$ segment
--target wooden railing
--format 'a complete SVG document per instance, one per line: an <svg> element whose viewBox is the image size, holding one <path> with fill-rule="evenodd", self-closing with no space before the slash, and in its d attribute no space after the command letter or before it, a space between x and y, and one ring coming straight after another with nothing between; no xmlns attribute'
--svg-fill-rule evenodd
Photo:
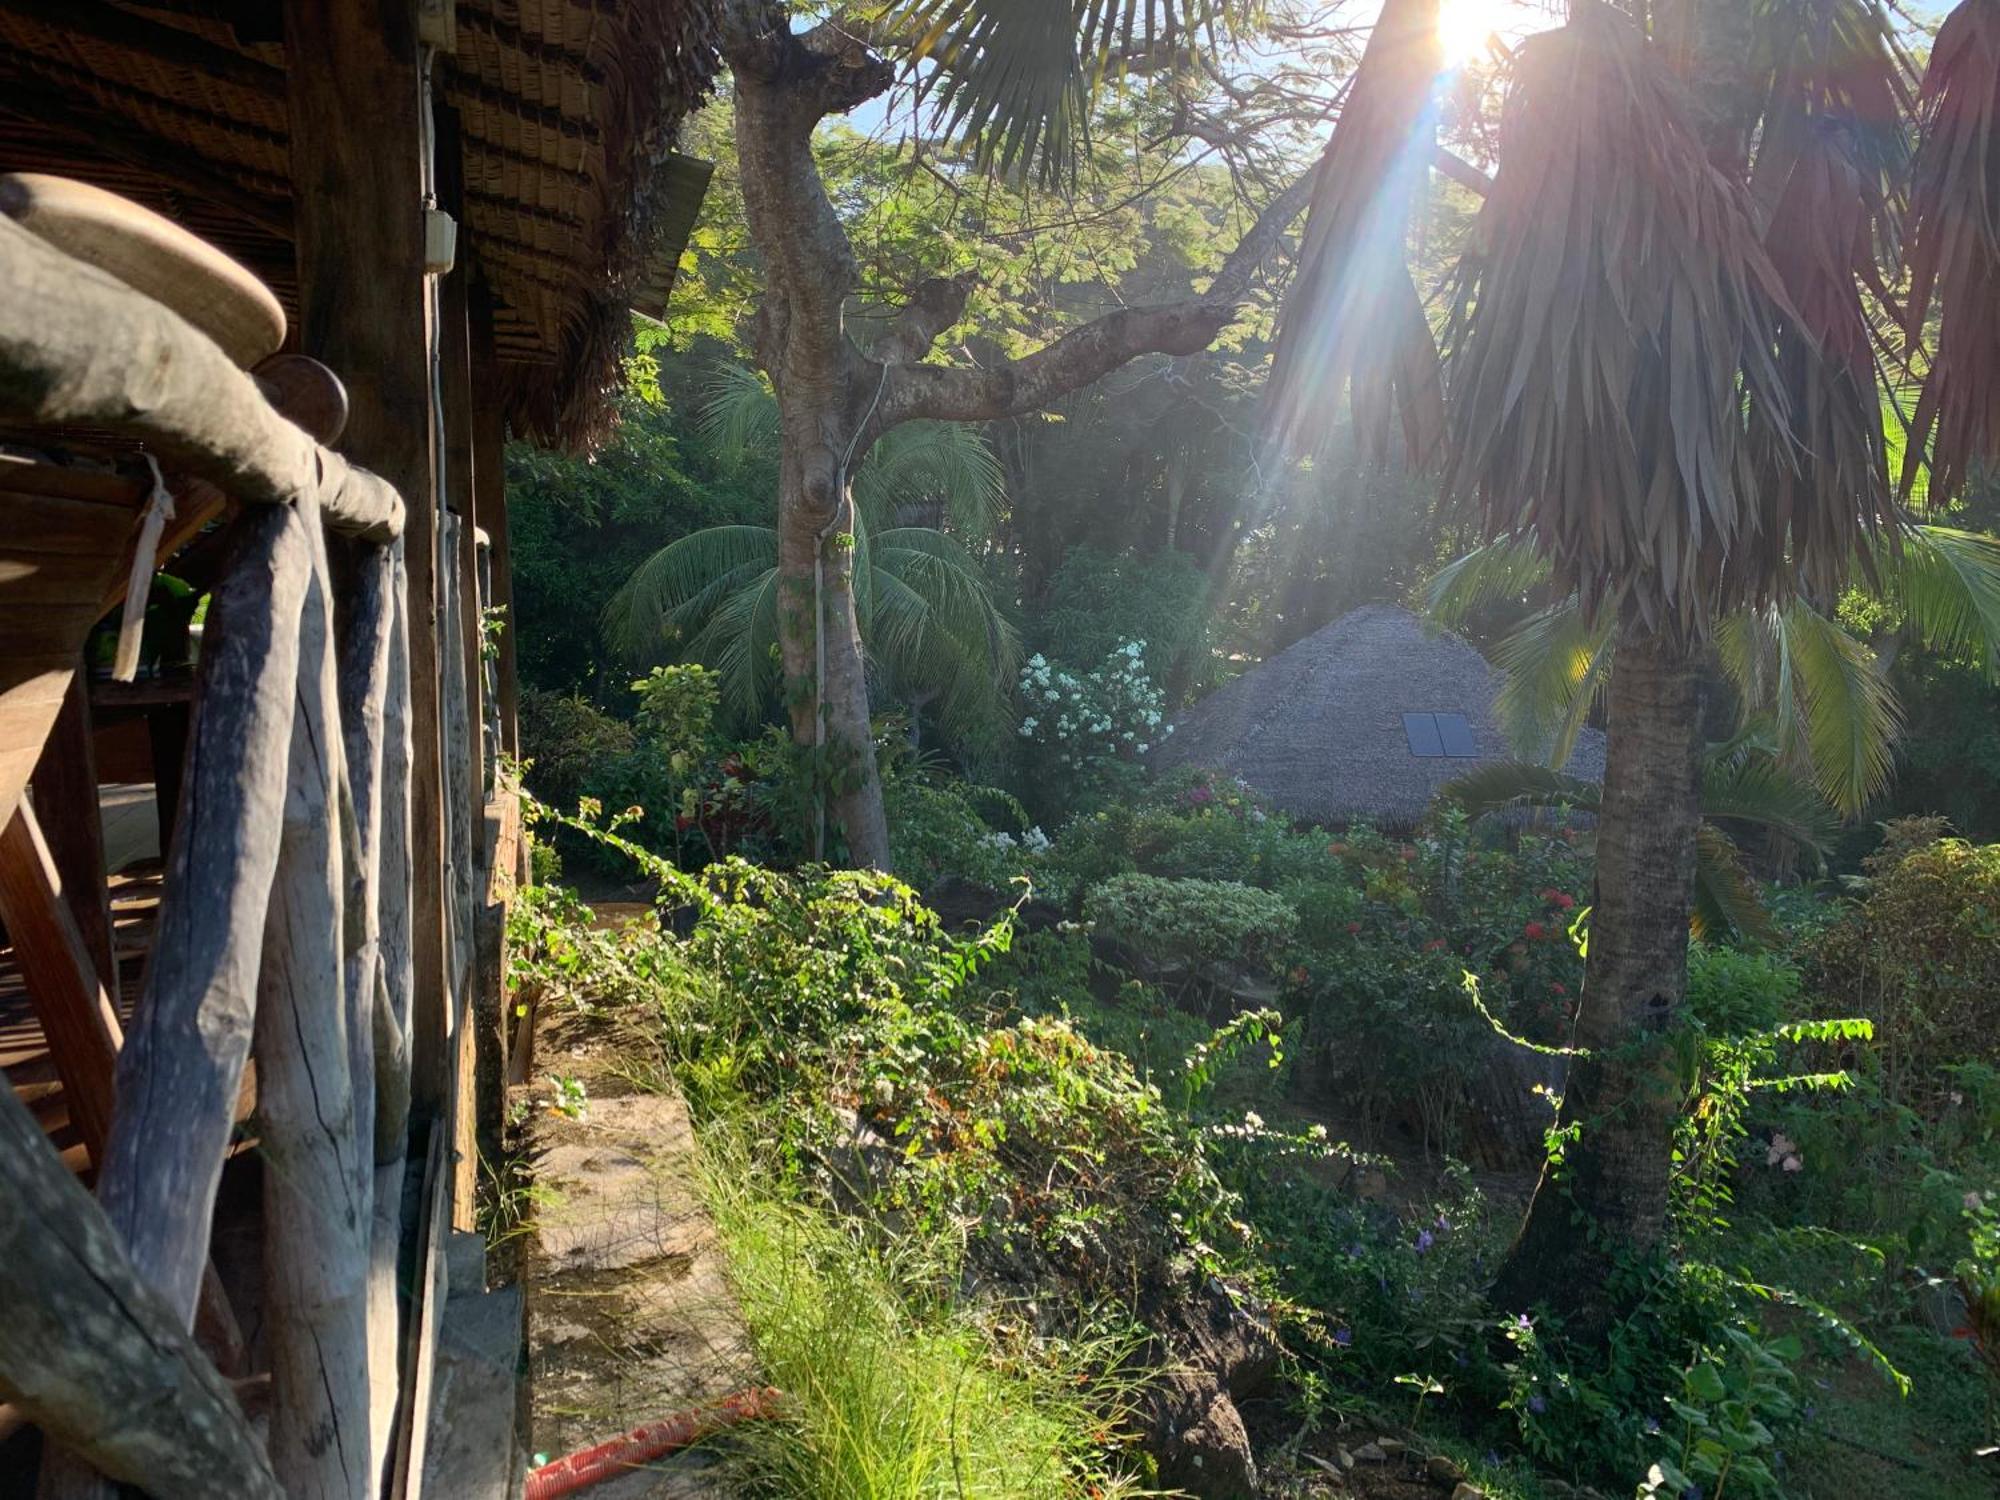
<svg viewBox="0 0 2000 1500"><path fill-rule="evenodd" d="M401 1390L396 1274L409 1129L412 994L410 644L402 556L403 502L390 486L321 445L274 410L255 382L177 315L0 219L0 422L110 430L242 502L229 565L212 598L199 659L195 710L152 957L117 1063L112 1115L92 1198L63 1166L8 1088L0 1098L0 1392L54 1441L43 1474L43 1497L108 1493L107 1476L161 1496L375 1496L391 1463ZM269 1440L258 1440L226 1382L190 1338L208 1267L212 1216L247 1063L254 1056L264 1195L264 1323L271 1355Z"/></svg>

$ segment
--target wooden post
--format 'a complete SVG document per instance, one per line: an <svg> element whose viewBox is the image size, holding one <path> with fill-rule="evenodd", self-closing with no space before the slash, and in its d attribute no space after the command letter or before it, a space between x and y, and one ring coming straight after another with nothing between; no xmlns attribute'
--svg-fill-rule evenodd
<svg viewBox="0 0 2000 1500"><path fill-rule="evenodd" d="M291 739L279 854L264 938L255 1030L264 1193L264 1300L272 1361L271 1456L291 1496L320 1500L368 1500L373 1494L367 1313L373 1146L372 1123L365 1142L356 1119L349 1023L371 1019L353 1016L343 1000L344 918L349 895L342 834L346 776L339 714L331 594L315 510L302 514L315 542L300 629L298 711ZM363 1046L371 1083L373 1053Z"/></svg>
<svg viewBox="0 0 2000 1500"><path fill-rule="evenodd" d="M369 1233L368 1312L371 1476L384 1473L392 1439L398 1386L396 1264L403 1159L407 1149L408 1051L400 1017L389 1005L383 946L383 908L401 911L400 931L407 932L407 879L385 882L383 851L392 838L384 826L393 808L403 820L393 839L397 849L407 849L406 794L384 788L389 764L407 770L406 709L394 703L393 680L407 697L407 673L392 664L398 650L401 577L399 550L362 545L350 549L341 589L346 605L339 660L341 724L353 807L358 868L350 873L350 924L343 988L350 1037L351 1085L359 1135L358 1158L368 1175L371 1202L379 1191L387 1196L389 1211L376 1201ZM404 741L393 757L387 748L393 725ZM407 984L407 951L399 963L399 983Z"/></svg>
<svg viewBox="0 0 2000 1500"><path fill-rule="evenodd" d="M40 806L64 811L43 828L63 896L101 980L115 1001L119 981L107 891L104 847L89 713L87 681L81 669L71 678L58 715L33 774L32 784Z"/></svg>
<svg viewBox="0 0 2000 1500"><path fill-rule="evenodd" d="M219 1175L233 1122L252 1030L260 947L277 859L286 762L297 700L300 619L312 548L304 519L289 507L255 507L238 519L237 552L212 598L198 672L199 713L189 748L185 795L191 810L169 855L165 889L144 990L118 1063L118 1108L97 1189L108 1216L126 1241L133 1263L187 1326L195 1310Z"/></svg>
<svg viewBox="0 0 2000 1500"><path fill-rule="evenodd" d="M301 306L300 347L347 378L351 408L343 447L398 488L407 504L406 607L410 702L410 823L413 1091L427 1108L437 1104L445 1076L447 965L444 816L438 700L437 543L429 309L424 269L424 125L415 0L356 5L342 0L284 0L286 51L311 63L286 69Z"/></svg>
<svg viewBox="0 0 2000 1500"><path fill-rule="evenodd" d="M165 889L144 989L118 1062L116 1112L98 1180L98 1197L138 1276L157 1292L183 1331L192 1324L207 1262L214 1203L253 1031L260 952L277 860L287 758L298 697L299 623L313 551L304 519L289 505L248 508L236 523L236 552L212 599L198 671L199 712L189 747L186 794L191 810L169 854ZM71 1455L58 1455L42 1469L41 1500L79 1500L106 1494L105 1482Z"/></svg>
<svg viewBox="0 0 2000 1500"><path fill-rule="evenodd" d="M164 1500L202 1500L223 1495L251 1500L283 1500L263 1450L212 1362L187 1337L184 1317L137 1274L121 1250L118 1232L62 1163L11 1089L0 1088L0 1193L8 1205L0 1224L0 1395L43 1428L52 1442L104 1473Z"/></svg>
<svg viewBox="0 0 2000 1500"><path fill-rule="evenodd" d="M22 800L0 837L0 918L4 920L61 1080L69 1110L94 1164L102 1164L113 1117L113 1077L121 1039L119 1021L62 889L63 881L30 801Z"/></svg>
<svg viewBox="0 0 2000 1500"><path fill-rule="evenodd" d="M519 756L516 641L511 584L511 561L504 460L505 424L503 409L491 393L501 389L493 338L493 309L491 292L483 284L475 286L471 303L472 364L475 521L489 536L492 587L490 605L500 612L501 625L496 675L502 750L511 757Z"/></svg>

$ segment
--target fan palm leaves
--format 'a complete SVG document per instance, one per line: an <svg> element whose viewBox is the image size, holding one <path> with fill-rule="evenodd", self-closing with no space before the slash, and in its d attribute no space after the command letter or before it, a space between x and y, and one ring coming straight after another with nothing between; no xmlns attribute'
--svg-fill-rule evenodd
<svg viewBox="0 0 2000 1500"><path fill-rule="evenodd" d="M919 423L894 429L875 444L852 478L856 504L854 590L857 621L879 692L922 706L952 733L968 734L1000 713L1020 656L1019 640L976 556L955 536L933 526L902 523L912 514L941 520L968 536L982 536L992 523L1001 490L1001 467L977 432L959 424ZM778 537L774 527L735 525L699 530L660 549L638 567L605 608L602 625L613 650L634 663L666 656L704 662L720 673L724 706L739 723L753 723L771 711L780 697ZM704 426L724 450L755 452L775 440L777 408L760 376L739 366L725 366L711 387Z"/></svg>
<svg viewBox="0 0 2000 1500"><path fill-rule="evenodd" d="M970 146L979 164L1005 172L1034 172L1047 182L1066 177L1087 140L1090 107L1101 86L1136 67L1155 72L1188 62L1213 45L1220 32L1255 8L1251 0L895 0L880 7L888 30L900 38L911 57L931 65L919 77L919 92L930 100L943 131Z"/></svg>
<svg viewBox="0 0 2000 1500"><path fill-rule="evenodd" d="M1891 749L1902 718L1895 695L1872 649L1828 616L1796 598L1785 605L1740 610L1717 622L1713 635L1717 662L1738 693L1745 715L1762 715L1772 722L1777 755L1813 783L1832 806L1852 816L1883 786L1891 770ZM1606 614L1590 617L1572 593L1536 609L1502 638L1492 654L1505 677L1495 705L1496 717L1519 753L1556 765L1566 763L1578 731L1602 705L1615 654L1616 634ZM2000 540L1940 525L1906 525L1893 552L1885 550L1873 592L1897 609L1917 636L1939 652L1974 652L2000 681ZM1548 586L1554 570L1532 542L1503 536L1467 553L1435 574L1423 593L1428 617L1446 628L1460 626L1481 606L1533 596Z"/></svg>

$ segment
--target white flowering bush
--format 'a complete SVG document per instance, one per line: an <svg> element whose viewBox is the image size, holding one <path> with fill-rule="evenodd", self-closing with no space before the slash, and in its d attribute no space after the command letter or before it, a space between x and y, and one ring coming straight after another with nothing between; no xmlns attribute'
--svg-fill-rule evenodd
<svg viewBox="0 0 2000 1500"><path fill-rule="evenodd" d="M1047 750L1056 765L1074 772L1088 772L1112 760L1136 761L1173 732L1165 721L1164 694L1146 671L1144 641L1127 641L1111 652L1099 667L1080 673L1050 662L1038 652L1020 670L1019 695L1023 713L1018 732L1022 738Z"/></svg>

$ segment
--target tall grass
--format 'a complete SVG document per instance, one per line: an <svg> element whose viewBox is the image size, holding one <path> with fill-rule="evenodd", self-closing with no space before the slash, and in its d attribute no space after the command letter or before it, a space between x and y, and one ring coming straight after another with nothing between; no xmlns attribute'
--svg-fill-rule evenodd
<svg viewBox="0 0 2000 1500"><path fill-rule="evenodd" d="M733 1151L710 1157L731 1160L731 1170L711 1170L708 1195L763 1378L788 1396L784 1418L738 1428L732 1458L746 1494L790 1500L1065 1500L1085 1496L1131 1496L1134 1488L1099 1471L1115 1399L1085 1377L1085 1366L1105 1367L1107 1351L1037 1345L1031 1354L1008 1355L970 1313L953 1307L945 1290L955 1282L949 1247L901 1239L888 1248L867 1243L841 1222L789 1198Z"/></svg>

